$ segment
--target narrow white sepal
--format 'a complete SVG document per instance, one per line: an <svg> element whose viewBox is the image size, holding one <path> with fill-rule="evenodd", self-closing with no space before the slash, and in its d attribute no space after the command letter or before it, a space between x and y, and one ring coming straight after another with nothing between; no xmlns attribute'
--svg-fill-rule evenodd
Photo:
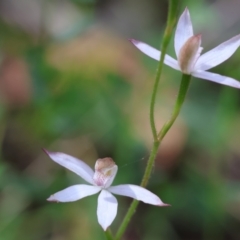
<svg viewBox="0 0 240 240"><path fill-rule="evenodd" d="M57 152L50 152L46 150L44 150L49 156L52 160L64 167L77 174L78 175L86 181L91 184L93 184L93 177L94 173L92 169L84 162L83 161L69 155L63 153Z"/></svg>
<svg viewBox="0 0 240 240"><path fill-rule="evenodd" d="M48 201L57 202L71 202L76 201L85 197L95 194L101 190L101 188L100 187L87 185L82 184L80 185L74 185L67 188L52 195L47 199Z"/></svg>
<svg viewBox="0 0 240 240"><path fill-rule="evenodd" d="M135 46L136 47L142 52L148 56L158 61L160 60L161 52L158 50L152 47L147 44L134 39L130 39L130 40ZM164 63L169 66L175 69L180 71L180 69L178 65L178 63L175 59L170 56L166 54L164 59Z"/></svg>
<svg viewBox="0 0 240 240"><path fill-rule="evenodd" d="M111 193L106 190L102 190L98 198L97 214L99 223L102 227L105 232L107 229L111 224L115 218L117 213L117 208L118 204L117 200Z"/></svg>
<svg viewBox="0 0 240 240"><path fill-rule="evenodd" d="M200 56L194 68L194 71L204 71L212 68L220 64L225 61L232 56L237 49L240 45L240 34L226 41L209 51Z"/></svg>
<svg viewBox="0 0 240 240"><path fill-rule="evenodd" d="M124 185L113 186L108 188L109 191L115 194L130 197L143 202L146 203L159 206L170 206L167 204L163 203L159 197L148 190L142 187L135 185L128 184L124 184Z"/></svg>
<svg viewBox="0 0 240 240"><path fill-rule="evenodd" d="M188 11L187 7L180 17L178 22L177 25L174 40L174 45L177 58L178 58L180 50L185 43L189 38L193 36L193 29L189 11Z"/></svg>
<svg viewBox="0 0 240 240"><path fill-rule="evenodd" d="M206 80L212 81L217 83L225 85L236 88L240 88L240 82L232 78L218 74L205 71L198 71L200 72L196 72L192 73L193 76Z"/></svg>

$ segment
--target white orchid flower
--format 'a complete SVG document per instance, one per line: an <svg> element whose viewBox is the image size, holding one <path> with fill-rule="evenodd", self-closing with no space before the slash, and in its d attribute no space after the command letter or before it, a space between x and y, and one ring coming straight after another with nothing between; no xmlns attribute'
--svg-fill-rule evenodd
<svg viewBox="0 0 240 240"><path fill-rule="evenodd" d="M185 74L192 75L196 77L226 85L236 88L240 88L240 82L232 78L214 73L208 72L208 70L220 64L232 56L235 51L236 51L240 44L240 35L238 35L221 44L213 49L201 55L200 54L203 48L201 46L201 34L195 35L193 34L193 30L192 23L190 18L190 14L187 7L179 19L176 29L174 41L174 45L177 58L177 60L168 55L165 55L164 63L169 66L184 73ZM156 60L160 61L161 52L146 44L137 40L131 39L130 41L141 51L150 57Z"/></svg>
<svg viewBox="0 0 240 240"><path fill-rule="evenodd" d="M98 199L97 215L99 223L105 231L108 228L116 217L118 204L117 199L111 194L113 193L119 195L127 196L146 203L158 206L170 206L162 202L159 197L144 188L135 185L127 184L115 186L111 186L117 172L118 168L117 166L111 158L105 158L97 160L95 166L95 172L85 163L78 159L63 153L55 152L51 152L44 150L49 156L52 160L73 172L92 185L80 184L71 186L50 196L47 200L55 202L69 202L76 201L80 199L100 192Z"/></svg>

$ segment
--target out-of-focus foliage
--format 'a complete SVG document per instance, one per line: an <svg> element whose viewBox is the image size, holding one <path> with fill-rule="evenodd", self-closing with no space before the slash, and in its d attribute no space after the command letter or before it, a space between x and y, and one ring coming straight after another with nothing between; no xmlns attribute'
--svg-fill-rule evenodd
<svg viewBox="0 0 240 240"><path fill-rule="evenodd" d="M132 0L116 1L74 0L70 1L20 0L2 0L0 4L0 61L0 119L1 154L0 167L0 240L24 239L29 240L73 240L104 239L104 235L96 219L97 196L92 196L73 203L58 204L46 202L46 198L51 194L73 184L84 183L79 177L52 162L42 151L43 147L53 151L61 151L80 158L93 167L97 157L112 157L119 166L119 170L115 183L140 183L152 143L151 133L148 119L150 97L157 62L142 55L126 40L134 37L158 48L166 19L167 1L142 1ZM240 238L240 123L239 90L234 89L193 78L188 96L180 116L161 145L150 183L148 188L160 196L163 201L172 205L168 208L158 208L141 203L125 235L125 239L176 240L228 240ZM239 2L219 0L213 1L189 1L182 1L180 12L185 6L189 8L195 29L203 35L203 46L206 50L239 33ZM156 119L158 127L169 117L179 84L180 74L166 67L160 85L156 107ZM240 79L240 49L232 58L212 71ZM113 233L117 229L129 205L132 200L119 197L118 215L112 226ZM168 51L173 54L173 45Z"/></svg>

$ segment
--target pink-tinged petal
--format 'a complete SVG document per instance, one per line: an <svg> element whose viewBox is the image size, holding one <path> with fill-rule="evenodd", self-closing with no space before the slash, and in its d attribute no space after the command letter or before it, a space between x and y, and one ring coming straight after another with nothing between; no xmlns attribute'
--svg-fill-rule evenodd
<svg viewBox="0 0 240 240"><path fill-rule="evenodd" d="M106 157L108 158L99 159L96 161L95 168L95 172L93 177L94 183L98 186L105 188L109 187L112 183L116 175L118 168L114 161L113 162L112 158Z"/></svg>
<svg viewBox="0 0 240 240"><path fill-rule="evenodd" d="M190 74L191 73L196 62L200 55L202 48L200 47L201 43L201 35L199 34L197 35L195 35L188 39L182 47L179 53L178 60L178 62L182 72L186 74Z"/></svg>
<svg viewBox="0 0 240 240"><path fill-rule="evenodd" d="M193 76L206 80L212 81L217 83L225 85L236 88L240 88L240 82L232 78L218 74L204 71L200 71L202 72L196 72L192 73Z"/></svg>
<svg viewBox="0 0 240 240"><path fill-rule="evenodd" d="M109 187L108 190L113 193L119 195L130 197L143 202L146 203L159 206L170 206L167 204L163 203L159 197L148 190L142 187L136 185L126 184L125 185L121 185Z"/></svg>
<svg viewBox="0 0 240 240"><path fill-rule="evenodd" d="M117 199L109 192L103 189L98 198L98 204L97 211L98 221L104 230L105 231L111 224L115 218L116 217L118 204Z"/></svg>
<svg viewBox="0 0 240 240"><path fill-rule="evenodd" d="M158 61L160 60L161 52L158 50L150 46L145 43L132 39L129 40L142 52L148 56ZM178 62L170 56L169 55L165 55L164 63L169 66L175 69L176 70L180 70L179 65L178 67Z"/></svg>
<svg viewBox="0 0 240 240"><path fill-rule="evenodd" d="M57 202L71 202L76 201L87 196L89 196L98 193L101 189L100 187L94 186L86 185L80 184L82 185L74 185L67 188L52 195L47 199L48 201Z"/></svg>
<svg viewBox="0 0 240 240"><path fill-rule="evenodd" d="M175 51L178 58L180 50L185 43L189 38L193 36L193 29L189 11L188 10L187 8L186 8L182 15L181 15L177 24L174 41Z"/></svg>
<svg viewBox="0 0 240 240"><path fill-rule="evenodd" d="M237 49L240 45L240 34L219 45L213 49L200 56L194 68L195 71L204 71L212 68L220 64L232 56Z"/></svg>
<svg viewBox="0 0 240 240"><path fill-rule="evenodd" d="M111 186L111 185L114 180L117 173L118 169L117 165L115 166L111 169L111 172L107 179L106 183L105 183L104 187L107 188L110 186Z"/></svg>
<svg viewBox="0 0 240 240"><path fill-rule="evenodd" d="M75 173L81 177L86 181L91 184L93 184L93 177L94 173L92 169L84 162L76 158L66 154L58 152L51 152L44 150L49 156L52 160L64 167Z"/></svg>

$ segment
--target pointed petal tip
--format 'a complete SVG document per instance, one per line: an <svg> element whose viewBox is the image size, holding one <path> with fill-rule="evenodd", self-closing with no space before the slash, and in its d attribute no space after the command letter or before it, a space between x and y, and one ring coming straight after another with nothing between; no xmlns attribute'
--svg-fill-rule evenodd
<svg viewBox="0 0 240 240"><path fill-rule="evenodd" d="M108 228L110 225L106 226L104 226L104 224L99 223L101 227L103 230L104 231L106 232Z"/></svg>
<svg viewBox="0 0 240 240"><path fill-rule="evenodd" d="M191 22L189 8L188 10L187 6L182 14L182 16L184 16L188 18L189 18L190 22ZM191 23L191 24L192 24L193 23Z"/></svg>
<svg viewBox="0 0 240 240"><path fill-rule="evenodd" d="M41 149L50 157L52 157L49 155L55 155L60 153L61 152L56 152L50 151L44 148Z"/></svg>
<svg viewBox="0 0 240 240"><path fill-rule="evenodd" d="M158 205L160 207L170 207L172 205L163 203Z"/></svg>
<svg viewBox="0 0 240 240"><path fill-rule="evenodd" d="M60 202L58 201L54 198L54 195L51 195L50 197L46 199L47 201L52 202Z"/></svg>
<svg viewBox="0 0 240 240"><path fill-rule="evenodd" d="M139 43L141 43L137 40L133 39L128 39L129 41L135 45Z"/></svg>
<svg viewBox="0 0 240 240"><path fill-rule="evenodd" d="M48 150L44 148L41 149L48 155L50 155L56 153L58 152L53 152Z"/></svg>
<svg viewBox="0 0 240 240"><path fill-rule="evenodd" d="M189 15L190 15L190 13L188 7L185 7L184 11L182 15L186 15L184 14Z"/></svg>
<svg viewBox="0 0 240 240"><path fill-rule="evenodd" d="M107 228L109 227L105 227L101 225L101 226L103 230L103 231L107 231Z"/></svg>
<svg viewBox="0 0 240 240"><path fill-rule="evenodd" d="M46 153L48 156L50 152L46 149L44 148L42 148L42 151Z"/></svg>

